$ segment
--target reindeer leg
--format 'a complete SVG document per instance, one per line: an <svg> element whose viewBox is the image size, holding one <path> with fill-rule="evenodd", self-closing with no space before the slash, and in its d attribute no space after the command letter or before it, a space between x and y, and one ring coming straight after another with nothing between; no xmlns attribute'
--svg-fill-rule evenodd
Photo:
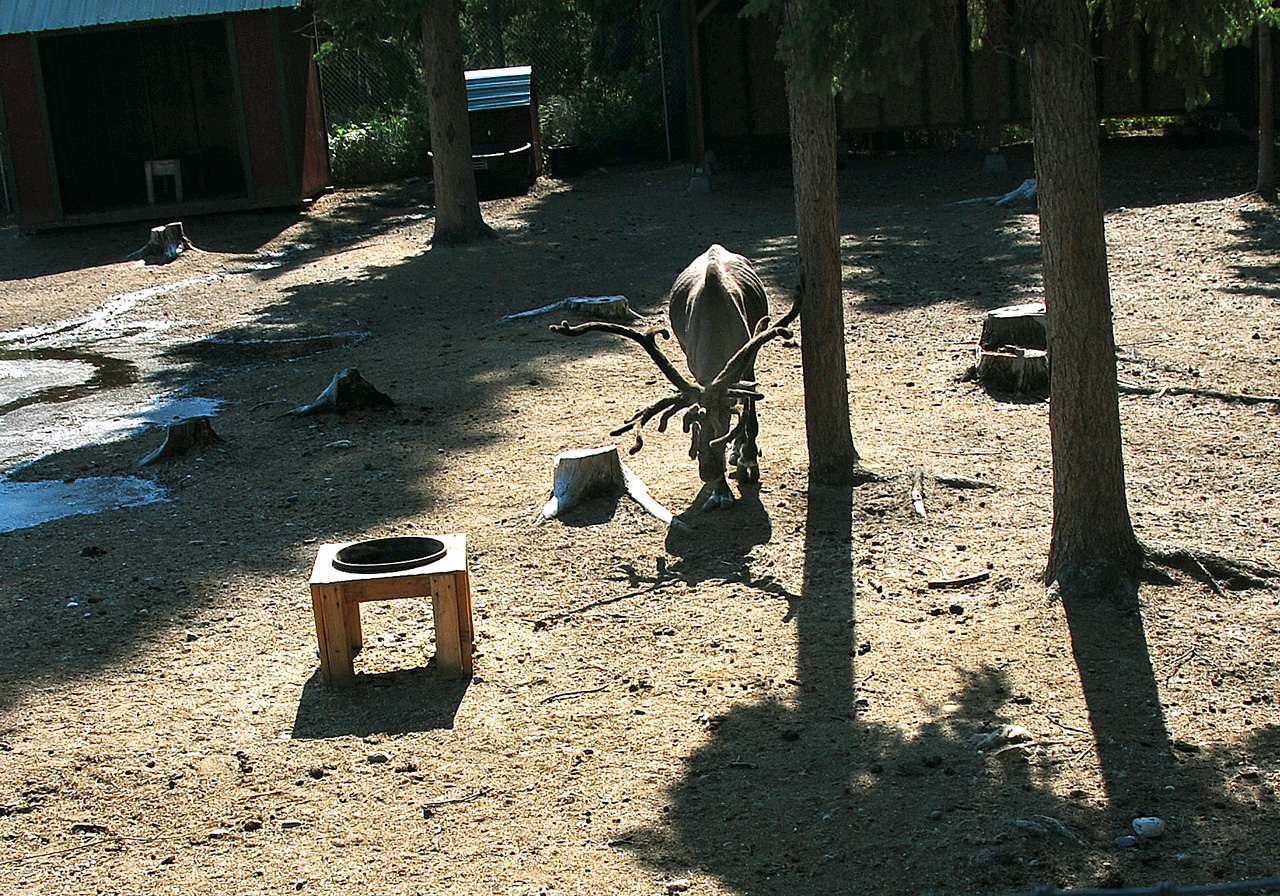
<svg viewBox="0 0 1280 896"><path fill-rule="evenodd" d="M744 403L743 413L743 424L740 435L735 438L729 461L735 466L734 476L741 483L755 483L759 481L759 471L758 460L760 453L758 447L759 424L754 400L747 399Z"/></svg>

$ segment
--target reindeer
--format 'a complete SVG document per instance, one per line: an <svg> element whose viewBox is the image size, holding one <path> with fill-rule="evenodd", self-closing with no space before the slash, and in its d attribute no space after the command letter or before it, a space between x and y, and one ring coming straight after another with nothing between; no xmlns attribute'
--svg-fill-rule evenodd
<svg viewBox="0 0 1280 896"><path fill-rule="evenodd" d="M740 482L755 482L759 480L756 402L763 399L754 380L754 362L759 349L772 338L792 336L787 327L799 312L799 293L792 308L777 325L770 326L765 288L748 259L714 244L678 275L668 297L670 323L695 381L690 382L657 345L657 337L669 338L670 334L664 326L641 330L620 324L596 321L573 326L564 321L550 329L565 336L600 330L630 338L641 345L676 389L676 393L640 410L611 434L635 433L635 442L628 453L635 454L643 447L642 426L659 416L658 430L664 432L672 416L684 409L683 430L691 435L690 457L698 461L700 479L710 491L702 509L714 510L730 506L735 499L726 479L726 447L730 445L728 460Z"/></svg>

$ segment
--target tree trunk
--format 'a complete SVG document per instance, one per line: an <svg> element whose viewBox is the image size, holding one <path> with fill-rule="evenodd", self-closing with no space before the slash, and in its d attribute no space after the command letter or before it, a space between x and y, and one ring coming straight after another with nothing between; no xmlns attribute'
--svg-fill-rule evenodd
<svg viewBox="0 0 1280 896"><path fill-rule="evenodd" d="M796 75L794 63L789 63L787 81L791 144L800 264L802 356L810 483L837 487L855 483L860 459L854 445L850 423L839 241L836 166L836 120L834 99L829 81L812 82ZM785 11L789 24L805 16L806 0L787 0Z"/></svg>
<svg viewBox="0 0 1280 896"><path fill-rule="evenodd" d="M495 235L481 217L473 169L458 4L457 0L424 0L422 15L424 59L424 77L427 89L436 209L433 246L466 243Z"/></svg>
<svg viewBox="0 0 1280 896"><path fill-rule="evenodd" d="M1259 145L1257 191L1265 195L1273 193L1275 189L1274 162L1274 84L1272 30L1266 22L1260 22L1258 26L1259 122Z"/></svg>
<svg viewBox="0 0 1280 896"><path fill-rule="evenodd" d="M488 4L488 24L490 40L492 65L497 68L506 68L505 50L502 33L501 20L501 0L491 0Z"/></svg>
<svg viewBox="0 0 1280 896"><path fill-rule="evenodd" d="M1103 212L1094 73L1091 55L1088 11L1085 0L1039 0L1026 6L1042 30L1028 39L1035 160L1038 183L1044 285L1051 364L1050 413L1054 503L1052 533L1046 580L1086 582L1101 574L1132 575L1140 562L1141 550L1132 527L1126 498Z"/></svg>

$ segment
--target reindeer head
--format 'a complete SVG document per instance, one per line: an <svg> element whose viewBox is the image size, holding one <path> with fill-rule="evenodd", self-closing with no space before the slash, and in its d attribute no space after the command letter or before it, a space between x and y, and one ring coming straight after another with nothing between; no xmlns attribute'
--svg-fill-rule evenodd
<svg viewBox="0 0 1280 896"><path fill-rule="evenodd" d="M754 402L764 399L753 382L744 381L745 373L753 368L755 357L764 344L777 337L790 338L791 332L786 326L798 312L798 302L777 326L770 326L767 317L761 320L751 338L739 348L711 383L701 386L687 379L657 345L657 337L669 338L669 332L661 327L642 330L615 323L595 321L573 326L566 321L551 327L552 332L574 336L593 331L609 332L631 339L642 346L675 388L676 392L637 412L611 435L617 436L633 430L636 440L628 453L635 454L643 445L642 428L655 417L659 418L658 430L664 432L672 416L684 409L683 428L691 437L690 456L698 461L700 479L707 484L723 484L725 477L725 449L730 441L742 435L753 414Z"/></svg>

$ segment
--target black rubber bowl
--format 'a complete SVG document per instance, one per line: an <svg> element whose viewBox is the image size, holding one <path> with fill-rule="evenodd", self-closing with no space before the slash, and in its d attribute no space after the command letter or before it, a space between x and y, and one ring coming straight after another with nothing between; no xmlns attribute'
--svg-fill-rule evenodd
<svg viewBox="0 0 1280 896"><path fill-rule="evenodd" d="M421 536L397 536L374 539L355 543L337 551L333 560L333 567L346 572L372 574L404 570L433 563L446 555L446 547L440 539Z"/></svg>

